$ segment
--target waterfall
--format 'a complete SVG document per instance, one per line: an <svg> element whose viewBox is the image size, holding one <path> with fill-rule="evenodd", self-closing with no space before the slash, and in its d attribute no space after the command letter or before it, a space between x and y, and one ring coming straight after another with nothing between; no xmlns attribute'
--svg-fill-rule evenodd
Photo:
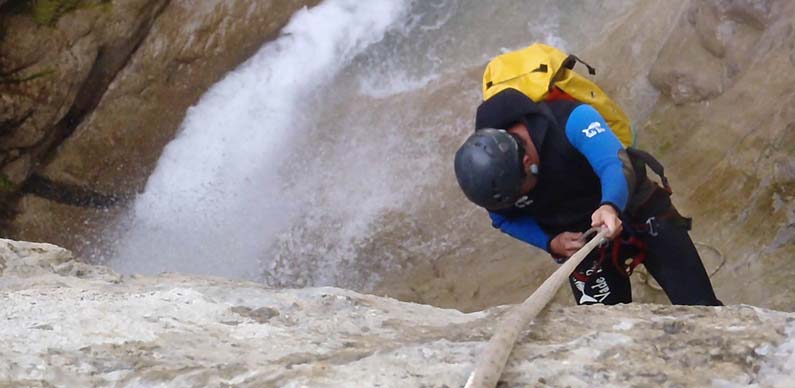
<svg viewBox="0 0 795 388"><path fill-rule="evenodd" d="M600 27L590 20L604 22L628 1L562 3L549 0L523 1L432 0L424 1L372 0L327 0L315 7L297 12L276 41L264 45L257 54L210 89L188 113L177 137L168 145L146 187L121 225L123 230L110 263L117 271L150 273L180 271L250 279L276 286L336 285L360 289L372 288L384 275L405 269L412 262L433 260L467 244L473 223L488 225L456 189L451 167L451 152L471 129L475 105L479 102L479 74L467 75L498 53L540 40L571 50L586 46L590 35Z"/></svg>
<svg viewBox="0 0 795 388"><path fill-rule="evenodd" d="M184 271L249 278L256 273L257 261L251 259L265 248L274 234L292 218L294 204L283 194L278 167L293 140L307 123L301 105L318 89L325 87L335 74L365 48L382 38L387 29L405 12L406 4L401 0L329 0L311 9L303 9L295 14L278 39L264 46L250 59L211 88L194 107L190 108L177 136L166 148L142 195L136 201L126 226L129 230L123 237L111 262L114 268L126 272Z"/></svg>

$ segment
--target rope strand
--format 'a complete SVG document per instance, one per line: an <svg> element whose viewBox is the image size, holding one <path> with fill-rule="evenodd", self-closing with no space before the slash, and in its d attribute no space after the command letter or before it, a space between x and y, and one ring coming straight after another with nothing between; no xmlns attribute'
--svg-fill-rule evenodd
<svg viewBox="0 0 795 388"><path fill-rule="evenodd" d="M492 388L496 386L519 334L538 314L551 300L561 286L589 253L597 246L606 241L607 229L592 228L584 234L584 238L595 233L592 239L565 262L531 295L521 304L513 308L499 325L486 347L481 354L474 370L468 378L465 388Z"/></svg>

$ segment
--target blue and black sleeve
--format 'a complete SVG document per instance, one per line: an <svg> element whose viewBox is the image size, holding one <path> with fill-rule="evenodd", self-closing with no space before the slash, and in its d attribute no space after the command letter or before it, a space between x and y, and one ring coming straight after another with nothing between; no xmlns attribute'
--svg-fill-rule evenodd
<svg viewBox="0 0 795 388"><path fill-rule="evenodd" d="M589 105L583 104L574 109L569 117L566 127L566 135L569 141L578 151L584 155L601 181L602 196L601 205L608 204L614 207L620 214L625 208L629 198L629 185L623 170L623 164L618 154L624 147L595 108Z"/></svg>

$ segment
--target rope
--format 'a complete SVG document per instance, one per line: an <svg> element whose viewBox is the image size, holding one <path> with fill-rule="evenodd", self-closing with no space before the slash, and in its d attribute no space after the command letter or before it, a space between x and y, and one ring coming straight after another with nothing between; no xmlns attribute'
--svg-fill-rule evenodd
<svg viewBox="0 0 795 388"><path fill-rule="evenodd" d="M695 240L694 245L705 248L712 251L716 254L719 259L719 264L707 275L711 278L716 274L724 267L726 263L726 259L722 252L717 248L704 242L696 241ZM660 285L653 281L653 279L645 268L643 266L639 273L644 276L642 282L651 288L658 291L662 291L662 287Z"/></svg>
<svg viewBox="0 0 795 388"><path fill-rule="evenodd" d="M711 250L718 256L720 261L718 265L709 275L710 278L721 270L726 263L726 259L722 252L717 248L711 245L698 241L697 240L694 244Z"/></svg>
<svg viewBox="0 0 795 388"><path fill-rule="evenodd" d="M475 369L468 378L465 388L492 388L496 386L518 336L522 329L526 327L551 300L561 286L589 253L597 246L606 240L607 229L592 228L584 234L584 238L593 234L596 235L565 262L531 295L521 304L515 307L500 324L478 359Z"/></svg>

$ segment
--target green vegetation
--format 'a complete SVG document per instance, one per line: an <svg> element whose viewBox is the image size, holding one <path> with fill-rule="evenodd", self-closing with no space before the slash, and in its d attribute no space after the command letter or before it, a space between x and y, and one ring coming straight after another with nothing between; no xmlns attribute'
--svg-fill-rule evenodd
<svg viewBox="0 0 795 388"><path fill-rule="evenodd" d="M81 1L82 0L30 0L33 20L42 25L52 25L64 14L77 8Z"/></svg>
<svg viewBox="0 0 795 388"><path fill-rule="evenodd" d="M55 69L49 69L40 71L30 75L20 77L16 77L14 73L7 75L0 73L0 85L5 84L11 84L20 83L28 81L55 73Z"/></svg>
<svg viewBox="0 0 795 388"><path fill-rule="evenodd" d="M0 191L8 191L12 189L13 189L13 183L5 174L1 173L0 173Z"/></svg>

